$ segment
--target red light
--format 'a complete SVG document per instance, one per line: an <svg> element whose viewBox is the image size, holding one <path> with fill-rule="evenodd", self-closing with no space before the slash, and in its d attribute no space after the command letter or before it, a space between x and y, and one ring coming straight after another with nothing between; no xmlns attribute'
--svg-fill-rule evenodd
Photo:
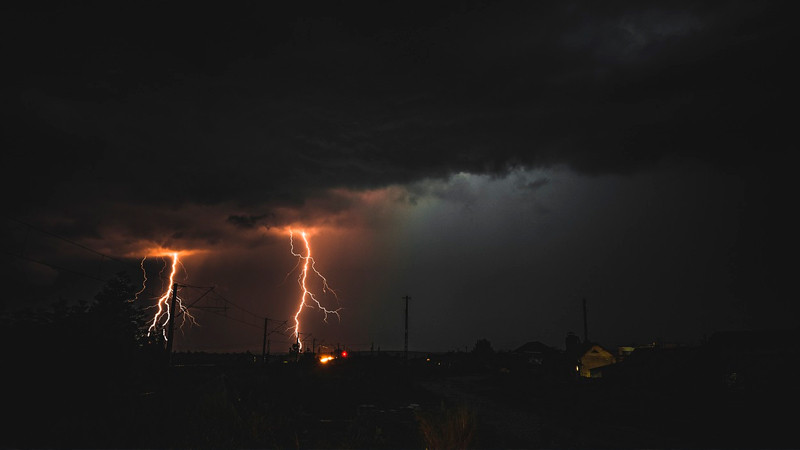
<svg viewBox="0 0 800 450"><path fill-rule="evenodd" d="M342 357L345 358L349 355L348 354L347 351L342 351L341 354Z"/></svg>

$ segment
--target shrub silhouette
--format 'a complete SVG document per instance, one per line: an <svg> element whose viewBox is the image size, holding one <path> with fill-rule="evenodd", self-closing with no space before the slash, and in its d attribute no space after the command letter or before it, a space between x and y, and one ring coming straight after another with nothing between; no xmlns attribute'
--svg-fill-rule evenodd
<svg viewBox="0 0 800 450"><path fill-rule="evenodd" d="M438 411L428 412L417 412L415 416L426 447L428 449L467 449L474 439L477 425L476 415L475 411L466 405L447 406L443 403Z"/></svg>

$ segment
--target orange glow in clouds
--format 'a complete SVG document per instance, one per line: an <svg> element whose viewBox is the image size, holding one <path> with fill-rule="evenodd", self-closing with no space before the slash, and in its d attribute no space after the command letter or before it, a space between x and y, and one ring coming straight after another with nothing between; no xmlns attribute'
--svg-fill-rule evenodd
<svg viewBox="0 0 800 450"><path fill-rule="evenodd" d="M289 229L290 237L290 246L292 255L298 258L298 266L302 264L302 268L298 278L298 283L301 289L301 293L298 303L298 308L294 318L295 324L293 328L296 341L298 345L298 350L302 350L302 343L300 339L300 315L305 307L313 308L315 304L324 314L324 321L327 322L328 314L334 314L340 319L339 313L340 307L334 310L330 310L324 307L309 288L307 282L310 274L309 271L321 279L323 293L330 291L335 296L338 302L338 297L335 292L328 286L327 279L315 268L315 260L313 259L311 249L306 231L300 231L306 251L305 257L300 253L296 253L294 247L294 231Z"/></svg>

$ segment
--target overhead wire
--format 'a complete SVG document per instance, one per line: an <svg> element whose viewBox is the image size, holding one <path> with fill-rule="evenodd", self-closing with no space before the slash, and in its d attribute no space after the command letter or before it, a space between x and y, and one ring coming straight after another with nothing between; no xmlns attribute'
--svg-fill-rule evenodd
<svg viewBox="0 0 800 450"><path fill-rule="evenodd" d="M84 245L21 220L8 216L4 216L9 220L13 221L45 235L49 236L92 253L106 259L119 263L136 270L141 270L140 266L114 257L103 253ZM187 308L197 304L201 300L210 293L218 297L224 301L226 305L230 305L257 318L276 321L278 320L260 315L232 301L214 290L215 286L200 286L183 283L177 283L181 286L192 288L205 289L208 290L186 307ZM15 253L0 249L1 253L55 269L56 270L66 272L104 283L110 282L110 280L96 276L80 271L71 269L26 256L20 253ZM210 313L218 315L230 320L259 329L263 329L263 325L259 324L255 324L239 319L211 310L205 310ZM139 291L155 297L159 295L148 289L144 291ZM272 330L266 330L270 334L277 331L277 327ZM289 320L285 320L281 322L284 326Z"/></svg>

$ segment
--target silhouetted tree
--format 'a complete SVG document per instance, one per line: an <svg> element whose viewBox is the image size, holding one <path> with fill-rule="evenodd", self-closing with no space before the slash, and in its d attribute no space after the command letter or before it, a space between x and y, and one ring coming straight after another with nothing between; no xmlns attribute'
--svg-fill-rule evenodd
<svg viewBox="0 0 800 450"><path fill-rule="evenodd" d="M71 303L63 299L55 302L46 310L28 310L3 318L2 337L6 360L5 372L13 389L6 397L6 406L14 412L14 420L8 424L14 433L9 435L7 444L39 447L68 446L102 447L112 444L116 433L127 426L125 420L115 420L120 405L129 405L143 389L143 384L157 382L157 363L150 351L153 347L147 338L143 310L133 301L135 290L126 273L119 273L104 285L91 302L83 300ZM163 355L163 346L157 350Z"/></svg>
<svg viewBox="0 0 800 450"><path fill-rule="evenodd" d="M473 354L477 356L486 356L491 355L495 352L489 340L485 338L481 339L477 340L472 351Z"/></svg>
<svg viewBox="0 0 800 450"><path fill-rule="evenodd" d="M122 272L107 282L95 297L95 302L88 308L89 318L91 325L90 332L95 342L94 349L108 361L113 361L118 363L135 358L137 353L146 340L145 321L143 311L134 303L135 289L126 273Z"/></svg>

